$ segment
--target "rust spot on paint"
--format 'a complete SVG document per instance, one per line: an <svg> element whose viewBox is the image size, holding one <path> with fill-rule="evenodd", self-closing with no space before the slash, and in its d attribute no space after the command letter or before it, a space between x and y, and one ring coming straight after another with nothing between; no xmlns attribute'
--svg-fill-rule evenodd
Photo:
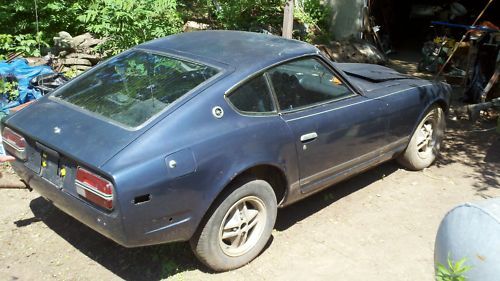
<svg viewBox="0 0 500 281"><path fill-rule="evenodd" d="M476 257L481 261L485 261L486 259L487 258L478 254L476 254Z"/></svg>

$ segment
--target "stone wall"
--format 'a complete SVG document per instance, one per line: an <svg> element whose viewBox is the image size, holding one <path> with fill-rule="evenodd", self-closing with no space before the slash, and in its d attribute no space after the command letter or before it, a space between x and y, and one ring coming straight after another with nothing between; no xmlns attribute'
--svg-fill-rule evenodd
<svg viewBox="0 0 500 281"><path fill-rule="evenodd" d="M104 41L100 39L94 38L91 34L87 33L72 37L69 33L62 31L54 39L53 53L56 57L57 65L60 65L60 71L64 72L71 71L81 72L86 70L97 64L102 58L94 49L97 45Z"/></svg>

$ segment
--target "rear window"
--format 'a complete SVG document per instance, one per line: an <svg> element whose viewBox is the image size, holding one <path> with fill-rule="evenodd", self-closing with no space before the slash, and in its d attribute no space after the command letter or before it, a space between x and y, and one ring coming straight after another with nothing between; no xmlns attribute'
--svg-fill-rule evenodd
<svg viewBox="0 0 500 281"><path fill-rule="evenodd" d="M137 127L165 108L176 100L202 83L218 73L217 69L206 65L185 61L175 58L139 51L131 51L111 59L102 67L92 70L84 76L70 83L55 93L55 97L130 127Z"/></svg>

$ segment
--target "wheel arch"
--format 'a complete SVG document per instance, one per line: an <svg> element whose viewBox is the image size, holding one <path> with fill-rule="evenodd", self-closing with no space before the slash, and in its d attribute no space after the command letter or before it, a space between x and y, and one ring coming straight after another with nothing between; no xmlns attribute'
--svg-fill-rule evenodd
<svg viewBox="0 0 500 281"><path fill-rule="evenodd" d="M233 174L233 176L226 180L226 182L221 186L223 186L213 201L211 207L220 197L225 195L225 194L229 189L234 188L234 185L240 182L250 179L258 179L263 180L269 183L273 189L275 193L278 204L279 205L284 199L288 190L288 181L285 173L282 168L276 165L267 163L258 163L260 164L255 164L240 170L239 172Z"/></svg>
<svg viewBox="0 0 500 281"><path fill-rule="evenodd" d="M275 193L278 205L283 201L286 195L288 188L288 181L284 172L282 169L274 165L266 164L260 164L248 168L242 171L238 174L225 186L223 190L219 195L223 193L227 189L234 183L247 178L253 178L263 180L270 184Z"/></svg>
<svg viewBox="0 0 500 281"><path fill-rule="evenodd" d="M443 111L446 117L447 114L448 116L449 109L449 105L447 101L441 98L438 98L428 103L424 110L420 113L414 124L410 135L410 139L413 134L414 134L419 124L424 117L429 111L432 107L436 106L440 107Z"/></svg>
<svg viewBox="0 0 500 281"><path fill-rule="evenodd" d="M203 225L228 193L239 183L243 183L251 179L259 179L268 182L271 186L275 193L278 205L279 206L286 197L288 190L288 181L283 169L275 165L266 163L259 163L261 164L256 164L241 170L239 173L235 173L233 177L229 178L222 186L223 186L210 204L207 210L198 224L196 233L198 232L201 225Z"/></svg>
<svg viewBox="0 0 500 281"><path fill-rule="evenodd" d="M431 103L429 105L426 109L426 111L430 109L430 107L435 106L433 105L438 105L442 109L446 116L449 112L449 106L448 102L443 99L438 99L436 100L435 100Z"/></svg>

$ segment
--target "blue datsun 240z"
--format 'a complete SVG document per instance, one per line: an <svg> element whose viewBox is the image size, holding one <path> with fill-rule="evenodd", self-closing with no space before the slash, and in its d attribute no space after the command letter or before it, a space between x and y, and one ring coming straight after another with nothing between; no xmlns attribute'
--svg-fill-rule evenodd
<svg viewBox="0 0 500 281"><path fill-rule="evenodd" d="M450 94L450 85L410 77L378 65L333 63L322 56L316 48L306 43L263 34L229 31L207 31L175 35L141 44L102 63L4 121L3 142L7 152L18 159L11 165L22 179L60 209L107 237L126 247L132 247L189 240L197 257L214 270L227 270L242 266L258 255L270 237L276 218L277 208L288 205L384 161L396 158L408 169L417 170L427 167L435 160L443 135Z"/></svg>

